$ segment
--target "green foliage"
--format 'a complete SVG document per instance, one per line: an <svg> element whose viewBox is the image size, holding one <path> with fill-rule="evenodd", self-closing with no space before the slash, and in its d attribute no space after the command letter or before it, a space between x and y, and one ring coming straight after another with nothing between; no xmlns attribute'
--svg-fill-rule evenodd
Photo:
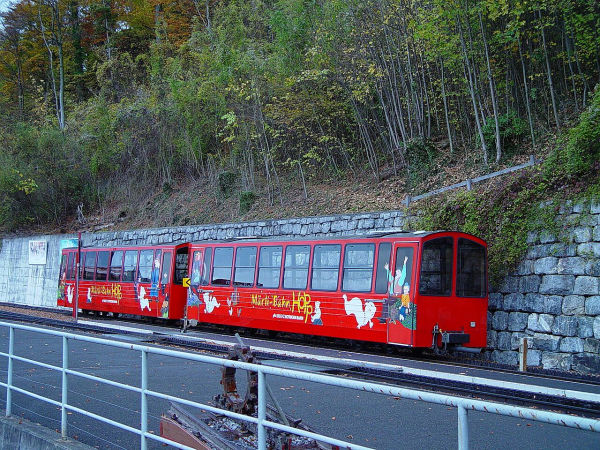
<svg viewBox="0 0 600 450"><path fill-rule="evenodd" d="M218 174L218 183L220 192L226 197L230 197L235 190L237 186L238 175L232 171L224 171Z"/></svg>
<svg viewBox="0 0 600 450"><path fill-rule="evenodd" d="M512 156L518 152L519 146L522 140L528 133L528 127L527 122L519 117L513 110L498 117L501 142L504 156ZM496 131L494 117L488 117L482 128L484 138L488 151L495 151L496 139Z"/></svg>
<svg viewBox="0 0 600 450"><path fill-rule="evenodd" d="M245 214L250 210L256 199L256 194L251 191L241 191L239 194L239 210L240 214Z"/></svg>
<svg viewBox="0 0 600 450"><path fill-rule="evenodd" d="M581 175L590 171L600 160L600 87L596 87L594 95L589 106L581 115L578 124L569 130L565 153L566 151L566 170L572 176Z"/></svg>
<svg viewBox="0 0 600 450"><path fill-rule="evenodd" d="M409 184L413 185L419 182L424 177L435 171L434 166L437 154L436 149L432 142L426 139L418 138L410 141L407 145L405 157L407 162L409 180Z"/></svg>

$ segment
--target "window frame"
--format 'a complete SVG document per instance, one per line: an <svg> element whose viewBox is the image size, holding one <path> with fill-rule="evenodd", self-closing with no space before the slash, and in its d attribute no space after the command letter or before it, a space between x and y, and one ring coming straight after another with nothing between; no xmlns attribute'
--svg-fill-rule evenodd
<svg viewBox="0 0 600 450"><path fill-rule="evenodd" d="M376 266L377 247L374 242L352 242L344 244L344 252L342 274L341 284L340 288L342 292L357 293L372 293L373 291L375 278L374 273ZM346 258L348 254L348 246L371 246L373 253L373 261L370 267L370 286L368 290L353 290L344 288L344 283L346 270L362 270L366 272L368 268L367 266L363 267L348 267Z"/></svg>
<svg viewBox="0 0 600 450"><path fill-rule="evenodd" d="M235 246L224 246L222 247L214 247L212 258L211 272L210 283L211 286L232 286L233 280L233 268L235 257ZM231 266L215 266L216 258L218 250L231 250ZM229 269L229 278L227 279L227 283L215 283L214 274L215 268L220 269L224 269L228 267Z"/></svg>
<svg viewBox="0 0 600 450"><path fill-rule="evenodd" d="M314 244L312 247L312 255L310 265L310 288L311 290L327 292L334 292L339 289L340 277L341 266L342 246L341 244L329 244L321 243L319 244ZM324 247L337 247L338 251L338 258L336 266L315 266L315 258L317 254L317 249ZM319 271L323 271L336 270L335 287L332 289L314 288L315 277L314 279L315 269Z"/></svg>
<svg viewBox="0 0 600 450"><path fill-rule="evenodd" d="M111 250L109 256L109 261L107 270L108 274L108 282L121 282L123 271L123 263L125 251L121 249ZM120 268L119 274L117 278L113 279L112 271L113 267L114 255L117 253L121 253L120 264L119 268Z"/></svg>
<svg viewBox="0 0 600 450"><path fill-rule="evenodd" d="M485 246L474 241L463 237L458 237L456 245L456 261L454 273L456 280L455 295L460 298L466 298L480 299L488 297L488 289L487 250ZM461 243L466 243L478 246L483 250L483 278L482 295L459 295L459 269L461 265L460 253L461 249Z"/></svg>
<svg viewBox="0 0 600 450"><path fill-rule="evenodd" d="M282 268L284 260L284 245L263 245L265 246L260 246L258 254L257 274L256 275L255 286L259 288L268 289L279 289L282 284ZM279 266L261 266L261 261L262 251L266 249L280 249L281 254ZM259 285L261 269L270 270L274 271L276 268L278 273L277 282L276 286L271 286Z"/></svg>
<svg viewBox="0 0 600 450"><path fill-rule="evenodd" d="M311 267L312 250L313 246L309 244L290 244L286 245L282 259L283 271L283 280L281 284L282 289L291 290L295 290L306 291L308 287L308 281L310 273ZM288 250L291 248L297 248L295 247L301 248L308 247L308 255L306 269L306 278L305 282L304 287L286 287L286 274L287 270L291 270L295 271L303 269L303 266L298 266L294 265L286 268L286 261ZM298 253L294 253L294 261L295 259L295 255Z"/></svg>
<svg viewBox="0 0 600 450"><path fill-rule="evenodd" d="M430 297L442 297L449 298L454 296L454 286L455 256L456 250L455 239L451 236L442 236L423 242L420 251L418 273L418 286L416 292L419 296ZM422 291L423 279L424 281L423 273L424 255L428 245L445 239L451 243L450 262L450 267L447 272L450 276L448 293L425 293Z"/></svg>
<svg viewBox="0 0 600 450"><path fill-rule="evenodd" d="M255 286L256 278L258 247L256 246L241 246L236 248L235 255L233 263L233 273L232 286L237 287L243 287L250 288ZM254 266L244 266L238 264L238 255L248 249L254 249ZM238 269L252 269L252 280L249 284L242 282L236 281L236 276L238 272Z"/></svg>

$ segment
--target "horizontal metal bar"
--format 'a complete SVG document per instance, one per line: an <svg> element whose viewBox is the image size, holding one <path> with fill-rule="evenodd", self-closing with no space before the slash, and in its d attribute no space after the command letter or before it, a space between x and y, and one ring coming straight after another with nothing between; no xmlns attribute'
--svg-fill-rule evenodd
<svg viewBox="0 0 600 450"><path fill-rule="evenodd" d="M99 415L82 409L71 405L64 405L68 410L79 413L83 415L97 420L117 427L135 434L140 435L141 433L138 429Z"/></svg>
<svg viewBox="0 0 600 450"><path fill-rule="evenodd" d="M57 406L61 407L62 403L59 401L54 400L47 397L44 397L38 394L36 394L32 392L12 385L11 388L12 391L21 393L37 399L51 404ZM8 383L0 382L0 386L4 387L8 387Z"/></svg>
<svg viewBox="0 0 600 450"><path fill-rule="evenodd" d="M23 362L30 363L30 364L49 369L55 370L62 371L62 367L52 365L35 360L33 360L12 354L14 355L11 356L13 360L17 360ZM9 357L9 353L0 352L0 356L2 356Z"/></svg>

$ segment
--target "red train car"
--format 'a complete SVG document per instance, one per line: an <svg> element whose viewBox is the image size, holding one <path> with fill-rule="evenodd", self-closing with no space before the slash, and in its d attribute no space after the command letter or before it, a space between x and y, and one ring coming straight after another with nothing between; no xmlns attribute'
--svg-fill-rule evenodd
<svg viewBox="0 0 600 450"><path fill-rule="evenodd" d="M136 315L179 320L184 316L187 293L181 282L188 272L189 244L175 245L101 248L86 248L81 250L78 286L77 306L82 312L93 311ZM62 256L60 274L58 306L75 307L76 273L76 257L77 249L65 249Z"/></svg>
<svg viewBox="0 0 600 450"><path fill-rule="evenodd" d="M169 318L184 320L184 326L200 322L385 343L414 347L426 347L455 344L471 347L485 347L487 332L487 247L485 242L471 235L455 232L375 234L367 237L343 237L320 239L244 239L227 241L191 243L169 248L179 262L162 275L173 297L177 295L177 307L171 307ZM104 296L86 305L86 292L95 292L111 280L105 280L106 272L110 275L113 252L120 258L127 251L143 251L139 249L85 249L82 253L95 252L97 262L102 251L108 254L93 268L103 281L81 280L79 292L81 308L143 315L147 303L142 304L131 281L113 281L128 298L127 302L103 304ZM188 274L190 286L186 291L182 286L184 272ZM151 286L142 284L148 292L144 298L155 298ZM65 268L69 275L69 255L66 249ZM148 315L162 317L150 308ZM156 309L162 301L158 292ZM165 248L148 247L156 252ZM129 271L140 272L129 264ZM87 271L83 263L83 279Z"/></svg>

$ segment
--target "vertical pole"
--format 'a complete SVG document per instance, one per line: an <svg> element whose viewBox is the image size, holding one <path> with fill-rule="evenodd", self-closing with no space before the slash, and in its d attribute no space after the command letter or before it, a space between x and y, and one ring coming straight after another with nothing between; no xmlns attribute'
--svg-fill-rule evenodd
<svg viewBox="0 0 600 450"><path fill-rule="evenodd" d="M148 387L147 357L147 351L142 349L142 365L141 396L141 423L140 427L141 435L141 450L146 450L147 446L147 441L146 436L148 423L147 422L147 396L146 392Z"/></svg>
<svg viewBox="0 0 600 450"><path fill-rule="evenodd" d="M62 376L62 386L61 409L61 435L63 439L67 439L67 411L66 407L68 402L67 391L68 393L68 387L67 370L69 365L68 358L69 346L67 337L63 335L63 353Z"/></svg>
<svg viewBox="0 0 600 450"><path fill-rule="evenodd" d="M263 422L266 418L266 385L265 374L260 370L258 370L258 450L266 450L266 431Z"/></svg>
<svg viewBox="0 0 600 450"><path fill-rule="evenodd" d="M11 390L13 378L13 365L14 343L14 328L10 326L9 331L9 352L7 374L7 381L6 404L6 416L10 416L12 412L12 390Z"/></svg>
<svg viewBox="0 0 600 450"><path fill-rule="evenodd" d="M458 450L468 450L469 446L469 439L468 426L467 415L468 411L464 406L458 405Z"/></svg>
<svg viewBox="0 0 600 450"><path fill-rule="evenodd" d="M81 231L78 234L78 244L76 256L76 268L75 291L75 298L73 316L76 323L78 319L79 291L79 276L80 272L81 240Z"/></svg>
<svg viewBox="0 0 600 450"><path fill-rule="evenodd" d="M519 356L519 371L524 372L528 371L527 370L527 363L528 343L528 339L526 338L521 338L520 342L519 351L520 349Z"/></svg>

